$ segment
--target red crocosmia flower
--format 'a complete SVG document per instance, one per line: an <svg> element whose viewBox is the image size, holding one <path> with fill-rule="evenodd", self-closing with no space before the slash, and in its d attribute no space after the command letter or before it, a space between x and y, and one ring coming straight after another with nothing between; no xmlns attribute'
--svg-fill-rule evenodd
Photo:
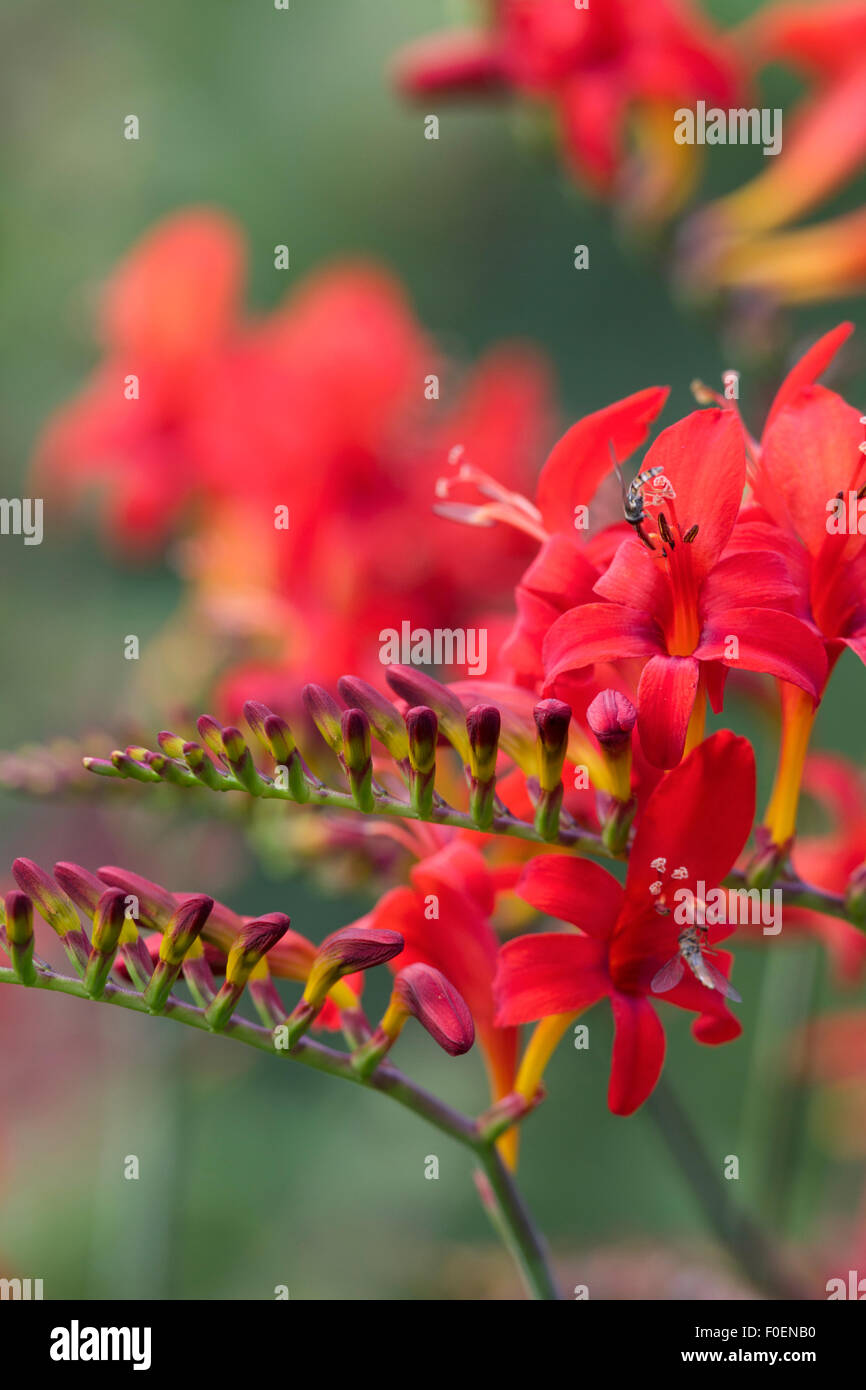
<svg viewBox="0 0 866 1390"><path fill-rule="evenodd" d="M852 527L851 496L863 486L866 458L861 449L864 432L859 413L835 393L819 385L804 386L794 398L773 414L763 438L752 484L756 503L786 536L800 542L799 560L808 577L808 612L825 640L830 668L847 645L866 661L866 535L860 534L856 520Z"/></svg>
<svg viewBox="0 0 866 1390"><path fill-rule="evenodd" d="M472 94L505 91L551 105L557 116L566 159L578 178L601 196L625 195L635 210L649 216L672 211L689 191L695 151L675 144L671 137L673 109L683 101L699 98L728 105L738 92L739 78L733 50L686 2L661 0L650 13L626 0L605 0L604 5L575 6L571 0L495 0L492 27L485 33L463 32L418 43L399 57L396 74L399 85L411 95ZM639 135L637 158L629 145L629 124L632 116Z"/></svg>
<svg viewBox="0 0 866 1390"><path fill-rule="evenodd" d="M191 209L166 219L145 236L109 280L102 299L101 330L106 356L80 397L57 412L41 440L36 462L39 484L76 494L90 484L105 492L108 535L143 551L162 541L190 498L196 482L195 450L190 431L198 394L239 329L239 305L244 259L241 237L230 219L210 209Z"/></svg>
<svg viewBox="0 0 866 1390"><path fill-rule="evenodd" d="M517 1030L510 1026L499 1026L494 1020L493 982L497 961L498 940L490 921L499 881L475 846L457 838L443 848L418 863L410 870L411 887L398 887L386 893L371 913L375 925L401 932L405 941L405 950L390 963L395 972L414 962L423 962L441 971L466 1001L475 1022L479 1043L484 1054L494 1101L512 1090L516 1066ZM512 883L517 873L507 870L508 881Z"/></svg>
<svg viewBox="0 0 866 1390"><path fill-rule="evenodd" d="M755 762L749 742L723 730L701 744L657 786L648 802L634 840L625 888L598 865L575 857L552 855L536 858L526 868L515 890L537 909L579 928L576 934L548 932L516 938L502 946L496 981L497 1023L509 1026L557 1015L578 1013L607 997L616 1023L608 1104L615 1114L629 1115L645 1101L658 1080L664 1060L665 1036L656 1008L659 998L698 1014L692 1030L698 1041L715 1044L735 1039L741 1030L721 994L700 983L687 969L678 985L660 997L650 993L653 976L678 951L677 890L689 890L695 899L721 882L740 854L751 828L755 801ZM730 973L731 956L721 951L712 959L724 976ZM707 927L711 944L731 934L732 926ZM660 915L657 907L668 907L670 915Z"/></svg>
<svg viewBox="0 0 866 1390"><path fill-rule="evenodd" d="M660 470L644 485L645 531L654 548L628 537L593 590L604 601L579 605L555 622L544 643L545 693L557 693L557 678L597 662L629 658L646 659L638 688L639 732L646 757L658 767L673 767L681 758L699 694L693 740L701 735L705 690L717 711L721 706L725 666L773 674L817 697L827 674L823 647L805 624L788 611L797 593L781 557L769 549L726 555L745 485L745 459L740 425L730 412L714 409L695 412L663 432L647 452L643 471Z"/></svg>
<svg viewBox="0 0 866 1390"><path fill-rule="evenodd" d="M646 441L649 429L663 408L668 395L668 388L654 387L633 394L577 421L556 444L543 466L536 489L534 511L541 548L516 589L517 620L502 654L519 680L533 685L543 679L542 642L556 618L572 607L592 600L593 588L603 567L608 563L625 526L607 528L583 542L583 529L578 526L578 509L589 507L599 488L612 471L613 458L623 462Z"/></svg>

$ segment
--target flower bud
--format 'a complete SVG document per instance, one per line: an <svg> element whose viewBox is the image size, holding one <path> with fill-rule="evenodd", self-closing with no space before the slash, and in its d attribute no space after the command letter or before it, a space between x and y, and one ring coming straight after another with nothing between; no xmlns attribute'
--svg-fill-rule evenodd
<svg viewBox="0 0 866 1390"><path fill-rule="evenodd" d="M550 698L540 701L534 708L533 715L538 733L536 747L539 785L543 791L554 791L561 783L562 771L568 748L569 728L572 712L568 705L557 699Z"/></svg>
<svg viewBox="0 0 866 1390"><path fill-rule="evenodd" d="M438 719L436 714L431 708L424 706L414 706L407 711L405 718L408 736L410 764L414 770L423 773L432 772L435 768L436 750L438 738Z"/></svg>
<svg viewBox="0 0 866 1390"><path fill-rule="evenodd" d="M64 892L60 890L52 878L34 862L25 858L17 858L12 865L13 875L21 890L28 895L44 919L62 939L70 932L80 931L81 923L73 904Z"/></svg>
<svg viewBox="0 0 866 1390"><path fill-rule="evenodd" d="M229 953L226 965L226 981L243 987L258 964L286 934L290 927L290 919L286 914L274 912L253 920L245 924Z"/></svg>
<svg viewBox="0 0 866 1390"><path fill-rule="evenodd" d="M76 863L60 861L54 865L54 878L72 900L88 917L92 919L100 899L105 891L105 884L95 875Z"/></svg>
<svg viewBox="0 0 866 1390"><path fill-rule="evenodd" d="M403 763L408 756L408 742L405 725L396 707L368 683L355 676L342 676L338 681L338 690L342 698L348 706L362 710L366 715L377 737L395 760Z"/></svg>
<svg viewBox="0 0 866 1390"><path fill-rule="evenodd" d="M488 781L495 778L499 739L501 727L501 717L499 709L489 704L476 704L466 715L466 724L470 747L470 766L473 777L480 781Z"/></svg>
<svg viewBox="0 0 866 1390"><path fill-rule="evenodd" d="M177 905L171 893L160 885L135 873L116 866L103 866L98 871L98 876L103 884L122 889L128 897L134 897L138 904L138 912L132 916L137 924L145 928L163 930L175 911Z"/></svg>
<svg viewBox="0 0 866 1390"><path fill-rule="evenodd" d="M256 769L253 759L242 733L236 727L230 726L223 729L222 737L226 756L234 774L248 792L253 795L261 795L267 785Z"/></svg>
<svg viewBox="0 0 866 1390"><path fill-rule="evenodd" d="M229 1020L250 978L264 960L267 953L289 930L290 918L283 913L273 913L251 921L244 926L229 953L226 965L226 980L218 993L206 1010L206 1019L215 1032L224 1027Z"/></svg>
<svg viewBox="0 0 866 1390"><path fill-rule="evenodd" d="M144 999L151 1013L162 1013L169 998L171 989L181 970L185 957L199 938L213 905L213 900L204 895L193 895L178 906L165 926L159 952L159 958L153 975L144 993Z"/></svg>
<svg viewBox="0 0 866 1390"><path fill-rule="evenodd" d="M375 804L372 788L372 770L370 724L364 712L359 709L348 709L341 715L341 730L343 753L343 763L348 776L353 797L358 808L366 813L372 811Z"/></svg>
<svg viewBox="0 0 866 1390"><path fill-rule="evenodd" d="M278 715L269 713L264 722L264 732L269 742L272 754L277 765L287 767L288 790L295 802L306 803L310 796L310 785L303 762L294 742L288 723Z"/></svg>
<svg viewBox="0 0 866 1390"><path fill-rule="evenodd" d="M433 804L436 770L436 750L438 738L438 718L433 709L425 706L414 706L407 711L405 718L408 737L410 772L410 797L413 808L421 818L429 817Z"/></svg>
<svg viewBox="0 0 866 1390"><path fill-rule="evenodd" d="M606 689L598 694L587 709L587 722L600 745L608 775L608 787L601 789L623 804L631 799L631 779L632 733L637 717L636 709L627 697L612 689Z"/></svg>
<svg viewBox="0 0 866 1390"><path fill-rule="evenodd" d="M381 928L348 926L330 935L319 945L303 997L309 1003L318 1004L323 1002L331 987L344 975L374 967L391 959L404 948L403 936L396 932Z"/></svg>
<svg viewBox="0 0 866 1390"><path fill-rule="evenodd" d="M197 721L197 728L202 740L209 749L219 757L223 757L225 753L222 727L211 715L203 714Z"/></svg>
<svg viewBox="0 0 866 1390"><path fill-rule="evenodd" d="M6 945L16 977L22 984L32 985L38 976L33 963L34 938L33 925L33 904L27 894L12 889L5 897L5 921Z"/></svg>
<svg viewBox="0 0 866 1390"><path fill-rule="evenodd" d="M397 955L404 947L403 936L391 930L352 925L332 934L322 942L315 955L302 998L287 1020L289 1050L293 1047L321 1010L330 991L338 985L343 976L381 964Z"/></svg>
<svg viewBox="0 0 866 1390"><path fill-rule="evenodd" d="M617 690L605 689L598 694L587 709L587 723L604 750L612 754L617 754L631 747L632 731L636 722L637 712L631 701Z"/></svg>
<svg viewBox="0 0 866 1390"><path fill-rule="evenodd" d="M411 706L427 706L436 713L441 731L459 754L465 764L469 763L469 741L466 729L466 719L464 707L457 695L441 683L424 673L407 666L391 665L386 669L386 680L393 690Z"/></svg>
<svg viewBox="0 0 866 1390"><path fill-rule="evenodd" d="M111 761L113 765L122 776L145 783L152 783L160 780L158 774L152 769L140 761L135 759L126 752L115 750L111 754ZM141 752L146 753L146 749Z"/></svg>
<svg viewBox="0 0 866 1390"><path fill-rule="evenodd" d="M342 750L341 719L341 711L331 695L323 687L311 683L304 687L302 693L303 701L309 715L324 739L338 755Z"/></svg>
<svg viewBox="0 0 866 1390"><path fill-rule="evenodd" d="M488 704L476 704L466 716L466 727L469 739L470 793L470 812L475 823L480 829L489 829L494 817L496 768L501 722L500 712L495 706Z"/></svg>
<svg viewBox="0 0 866 1390"><path fill-rule="evenodd" d="M100 998L103 993L126 922L125 912L126 896L120 888L105 888L97 904L93 916L92 948L85 973L84 984L92 998Z"/></svg>
<svg viewBox="0 0 866 1390"><path fill-rule="evenodd" d="M475 1035L474 1025L471 1014L462 996L441 972L424 963L415 963L406 967L396 975L392 999L398 1001L407 1014L416 1018L439 1045L451 1056L462 1055L472 1047Z"/></svg>
<svg viewBox="0 0 866 1390"><path fill-rule="evenodd" d="M270 752L270 744L265 732L265 722L268 718L273 716L273 711L266 705L258 701L248 700L243 704L243 711L246 721L252 732L266 750Z"/></svg>
<svg viewBox="0 0 866 1390"><path fill-rule="evenodd" d="M89 954L90 946L73 903L51 878L33 861L23 858L17 858L12 865L13 875L21 890L27 894L42 917L60 937L68 957L79 975L84 975Z"/></svg>
<svg viewBox="0 0 866 1390"><path fill-rule="evenodd" d="M229 780L224 772L217 768L212 760L201 746L192 740L183 744L183 754L186 764L197 780L212 790L223 791Z"/></svg>
<svg viewBox="0 0 866 1390"><path fill-rule="evenodd" d="M169 731L161 731L157 736L160 747L167 756L176 760L181 759L183 755L184 740L179 736Z"/></svg>
<svg viewBox="0 0 866 1390"><path fill-rule="evenodd" d="M194 942L199 938L213 907L213 901L208 895L192 895L175 908L171 918L164 928L162 941L159 954L160 960L173 966L180 966L185 956Z"/></svg>

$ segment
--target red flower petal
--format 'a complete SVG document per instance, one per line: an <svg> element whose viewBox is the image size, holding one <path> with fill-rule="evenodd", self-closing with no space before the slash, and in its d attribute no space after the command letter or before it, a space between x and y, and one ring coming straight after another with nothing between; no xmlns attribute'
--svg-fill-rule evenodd
<svg viewBox="0 0 866 1390"><path fill-rule="evenodd" d="M699 662L692 657L654 655L644 667L638 688L638 726L643 752L655 767L674 768L681 761L689 722L694 707L700 672Z"/></svg>
<svg viewBox="0 0 866 1390"><path fill-rule="evenodd" d="M823 644L801 620L780 610L755 608L713 612L705 621L699 646L693 655L701 661L716 660L733 669L739 668L773 675L800 687L817 699L821 696L827 675L827 659ZM727 655L732 637L736 637L738 645L736 658Z"/></svg>
<svg viewBox="0 0 866 1390"><path fill-rule="evenodd" d="M825 371L841 346L853 332L854 324L846 321L821 337L798 361L784 379L772 402L765 426L765 433L781 411L795 399L803 387L814 383Z"/></svg>
<svg viewBox="0 0 866 1390"><path fill-rule="evenodd" d="M686 867L688 876L676 881L676 886L694 888L700 879L709 887L717 886L733 867L750 833L755 809L755 761L749 742L724 729L702 742L656 786L646 805L632 847L626 884L626 897L640 910L649 899L649 884L660 878L669 883L674 869ZM652 866L653 859L666 859L665 876Z"/></svg>
<svg viewBox="0 0 866 1390"><path fill-rule="evenodd" d="M571 532L573 528L575 504L589 502L603 479L612 471L610 444L621 462L644 442L650 426L666 403L668 388L652 387L631 395L583 418L573 425L554 447L543 467L538 483L536 501L548 530Z"/></svg>
<svg viewBox="0 0 866 1390"><path fill-rule="evenodd" d="M775 551L754 551L730 554L717 563L704 582L700 596L701 614L721 609L760 606L786 608L794 604L799 596L798 588L790 576L784 558Z"/></svg>
<svg viewBox="0 0 866 1390"><path fill-rule="evenodd" d="M783 508L785 518L813 556L818 556L828 537L826 504L838 491L850 488L860 456L859 447L863 434L858 412L839 396L819 386L808 386L779 412L765 435L761 463L763 505Z"/></svg>
<svg viewBox="0 0 866 1390"><path fill-rule="evenodd" d="M594 584L594 593L611 602L653 613L661 625L665 626L671 606L671 588L661 568L644 545L634 537L628 537L619 545L611 563L604 573Z"/></svg>
<svg viewBox="0 0 866 1390"><path fill-rule="evenodd" d="M555 1014L573 1012L587 1007L605 995L610 987L606 966L606 948L588 937L562 933L540 933L516 938L506 943L501 949L494 989L497 1007L496 1022L501 1026L533 1021Z"/></svg>
<svg viewBox="0 0 866 1390"><path fill-rule="evenodd" d="M540 912L576 926L597 939L607 939L610 935L623 902L623 890L617 880L599 865L588 860L556 855L545 855L529 861L517 884L516 892Z"/></svg>
<svg viewBox="0 0 866 1390"><path fill-rule="evenodd" d="M665 1036L663 1027L653 1006L643 997L617 992L611 995L615 1029L608 1099L609 1107L614 1114L630 1115L650 1096L660 1076L665 1056Z"/></svg>
<svg viewBox="0 0 866 1390"><path fill-rule="evenodd" d="M565 613L551 628L544 643L543 654L546 675L545 694L557 676L601 661L613 661L628 657L652 656L664 649L661 633L655 620L651 615L610 603L582 605Z"/></svg>
<svg viewBox="0 0 866 1390"><path fill-rule="evenodd" d="M674 505L677 520L683 533L698 523L699 531L689 548L692 571L700 579L712 568L726 546L736 521L745 483L745 458L742 428L733 412L717 409L706 409L693 412L661 433L647 452L642 468L660 467L676 493Z"/></svg>

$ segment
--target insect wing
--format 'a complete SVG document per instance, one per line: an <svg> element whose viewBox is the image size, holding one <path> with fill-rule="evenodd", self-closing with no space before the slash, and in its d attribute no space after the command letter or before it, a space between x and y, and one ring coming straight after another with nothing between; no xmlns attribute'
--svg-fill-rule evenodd
<svg viewBox="0 0 866 1390"><path fill-rule="evenodd" d="M726 997L736 1002L742 1002L741 996L716 966L704 958L703 965L712 982L712 987Z"/></svg>
<svg viewBox="0 0 866 1390"><path fill-rule="evenodd" d="M684 971L684 966L681 956L677 954L657 971L651 982L650 988L653 993L659 994L667 992L675 987L682 978Z"/></svg>

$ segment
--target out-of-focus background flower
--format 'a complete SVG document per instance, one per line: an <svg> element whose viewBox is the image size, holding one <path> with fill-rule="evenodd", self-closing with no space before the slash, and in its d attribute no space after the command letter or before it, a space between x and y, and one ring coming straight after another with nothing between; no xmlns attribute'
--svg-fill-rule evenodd
<svg viewBox="0 0 866 1390"><path fill-rule="evenodd" d="M433 487L453 446L473 443L481 466L527 491L559 426L654 382L673 386L666 422L690 408L689 381L741 369L743 410L759 421L769 389L802 345L859 308L858 300L809 303L752 335L728 304L720 317L675 300L654 251L576 188L558 161L537 113L503 103L407 105L388 84L388 63L405 44L459 19L463 8L433 0L295 0L289 11L206 0L133 6L86 0L67 11L39 0L8 0L0 20L6 209L0 279L3 496L28 495L34 451L49 419L105 361L94 328L103 282L159 219L192 206L217 208L246 240L248 271L239 311L250 335L291 296L296 357L317 359L353 397L334 344L319 334L309 298L343 264L368 262L404 333L395 355L417 378L441 372L441 400L407 402L399 379L387 385L386 445L335 463L328 484L305 524L335 564L305 574L302 680L333 679L346 660L375 671L378 627L417 615L427 578L420 567L405 612L399 606L405 566L422 554L438 584L449 573L460 614L502 612L527 552L432 516ZM463 1153L373 1096L166 1025L9 988L0 992L3 1117L0 1127L0 1273L44 1278L46 1297L267 1298L283 1283L299 1298L509 1297L514 1277L491 1243ZM235 607L215 641L181 576L198 573L197 599L225 612L221 582L255 529L238 504L214 515L192 551L183 528L168 527L165 548L144 556L135 528L107 531L101 499L47 504L43 545L0 537L4 749L67 738L42 758L48 797L0 793L0 866L22 852L42 862L125 863L179 890L211 891L247 913L282 909L315 940L368 908L371 894L354 876L300 872L301 849L272 824L252 852L242 809L120 785L66 786L81 751L103 753L126 728L171 726L209 685L223 695L272 697L286 638L287 608L267 614L264 639ZM738 958L744 1038L723 1050L689 1047L687 1018L670 1021L670 1071L719 1169L728 1153L742 1159L738 1190L782 1235L821 1251L825 1277L848 1270L848 1228L864 1175L841 1083L803 1084L797 1040L807 1016L840 999L823 949L794 935L783 951L745 945ZM607 1113L605 1040L584 1053L563 1048L547 1078L552 1099L526 1124L521 1181L566 1275L601 1296L721 1296L737 1288L645 1112L623 1122ZM451 1061L408 1032L398 1059L423 1082L469 1111L486 1104L480 1058ZM815 744L863 762L862 672L847 655L822 709ZM702 199L721 198L765 169L758 147L717 147L706 162ZM288 428L311 408L305 395L283 420L276 397L251 406L249 458L236 433L229 468L247 467L252 501L270 416ZM356 592L333 582L350 557L382 600L341 635L340 614ZM766 73L762 104L787 106L803 91L803 78L781 64ZM232 410L203 360L184 363L177 389L214 393L214 409ZM840 386L850 400L864 399L866 357L855 336ZM314 455L285 503L300 516L323 481ZM756 8L745 0L719 0L706 8L724 28ZM370 362L359 352L360 406L375 388L365 375L386 352L374 326ZM184 477L167 475L160 507L183 506ZM760 742L769 730L733 703L729 711ZM835 195L834 212L855 209L863 181ZM141 661L123 660L126 635L140 637ZM439 140L423 138L427 110L440 116ZM412 501L389 528L386 510L396 496ZM501 438L492 426L507 405L516 422ZM423 1178L428 1153L440 1155L440 1180ZM123 1179L125 1156L139 1156L140 1180ZM274 269L274 246L289 246L290 269ZM139 117L140 140L123 139L123 119ZM846 1011L866 998L857 982L843 998ZM589 247L589 269L574 269L575 246ZM281 590L287 606L297 595L297 576ZM825 826L816 803L806 827Z"/></svg>

